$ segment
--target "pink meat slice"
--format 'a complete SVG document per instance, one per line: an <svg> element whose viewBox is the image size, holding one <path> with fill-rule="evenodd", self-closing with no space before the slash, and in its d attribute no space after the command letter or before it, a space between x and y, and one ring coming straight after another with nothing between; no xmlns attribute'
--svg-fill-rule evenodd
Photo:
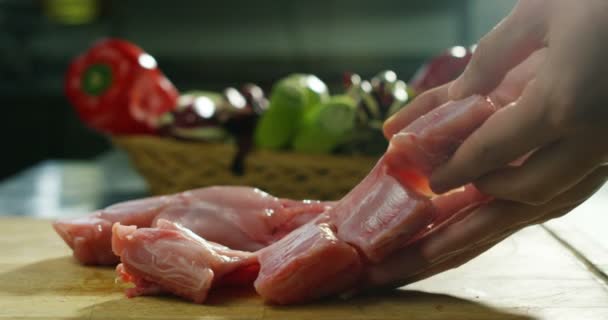
<svg viewBox="0 0 608 320"><path fill-rule="evenodd" d="M473 96L463 100L451 101L431 111L413 122L391 138L389 147L385 155L387 163L392 167L404 169L408 168L427 178L437 166L445 162L470 134L476 129L498 109L487 97Z"/></svg>
<svg viewBox="0 0 608 320"><path fill-rule="evenodd" d="M384 157L389 173L396 178L405 186L424 194L432 199L431 204L434 214L433 219L426 229L411 239L408 243L418 239L462 216L481 204L487 202L490 198L482 194L471 185L440 195L433 194L428 186L428 178L434 169L448 160L465 139L479 127L498 109L491 100L486 97L478 96L456 101L451 101L433 110L413 122L391 138L389 147Z"/></svg>
<svg viewBox="0 0 608 320"><path fill-rule="evenodd" d="M415 121L391 139L389 149L366 178L332 208L328 212L337 229L337 234L339 238L354 246L364 254L366 258L375 263L379 262L396 250L427 234L430 230L441 225L457 213L467 208L483 202L486 198L471 186L462 190L435 197L431 200L432 193L428 187L428 177L435 167L445 162L462 142L491 115L496 111L495 106L486 97L474 96L464 100L447 103Z"/></svg>
<svg viewBox="0 0 608 320"><path fill-rule="evenodd" d="M374 262L380 261L394 250L402 246L411 238L431 223L436 215L430 199L403 185L397 179L388 173L388 168L382 158L364 180L332 208L327 211L337 229L337 236L342 240L354 246L364 254L366 258Z"/></svg>
<svg viewBox="0 0 608 320"><path fill-rule="evenodd" d="M112 253L111 246L112 226L115 222L142 227L146 227L151 225L154 218L166 207L171 203L171 197L153 197L144 199L123 202L95 212L90 215L84 217L64 219L60 219L53 223L53 227L73 251L74 257L83 264L94 265L112 265L118 263L118 257Z"/></svg>
<svg viewBox="0 0 608 320"><path fill-rule="evenodd" d="M265 300L281 304L302 302L330 295L347 292L355 288L368 267L390 259L390 254L464 215L488 199L471 186L438 196L428 190L428 175L451 155L467 136L482 124L496 109L488 99L477 96L465 100L448 103L416 121L393 137L386 154L362 182L337 203L303 202L276 198L250 188L232 189L210 188L195 190L176 195L152 217L153 228L140 228L115 224L111 247L123 262L116 270L122 279L136 285L126 293L130 296L170 292L196 302L203 302L212 287L228 283L247 284L257 275L254 285L257 291ZM215 242L249 250L260 250L254 253L231 249Z"/></svg>
<svg viewBox="0 0 608 320"><path fill-rule="evenodd" d="M355 286L363 270L363 265L356 250L336 236L334 228L330 224L323 222L312 222L297 229L279 241L265 248L258 252L258 259L260 263L260 272L254 284L257 292L267 301L279 304L299 303L326 296L348 291Z"/></svg>
<svg viewBox="0 0 608 320"><path fill-rule="evenodd" d="M247 187L210 187L185 192L177 195L181 201L177 204L169 207L164 210L156 217L155 221L162 219L177 222L210 241L217 242L237 250L256 251L274 242L286 234L327 209L327 205L317 201L297 201L276 198L258 189Z"/></svg>
<svg viewBox="0 0 608 320"><path fill-rule="evenodd" d="M254 284L257 291L266 301L282 304L302 302L330 295L346 292L355 288L365 269L384 260L391 254L410 243L427 235L437 227L450 222L462 212L466 212L486 198L471 186L442 195L432 197L425 187L426 178L435 165L448 158L462 140L484 121L492 107L486 99L476 98L471 101L452 104L439 110L438 122L412 123L411 132L417 135L411 145L390 144L393 152L406 152L411 159L424 159L431 154L437 162L428 168L420 167L416 161L405 161L391 162L389 153L382 158L363 181L356 186L352 191L317 218L299 227L281 239L257 252L260 269L259 274ZM221 214L229 220L215 222L225 230L228 223L233 232L245 232L236 225L231 225L229 221L240 221L233 212ZM258 225L249 221L251 230L270 230L267 224ZM143 287L152 292L158 292L154 281L148 280ZM271 225L282 225L285 220L279 215ZM432 130L423 129L423 126L438 125ZM463 114L481 112L476 116ZM257 238L258 242L270 240ZM248 208L238 207L238 211ZM439 144L441 148L432 145ZM417 152L422 154L410 155Z"/></svg>
<svg viewBox="0 0 608 320"><path fill-rule="evenodd" d="M202 303L206 298L210 289L215 285L222 282L223 277L236 273L240 270L257 273L257 261L254 254L247 252L235 250L203 239L188 229L167 220L158 220L156 228L138 228L134 226L126 226L116 223L113 228L112 247L114 253L120 257L122 262L117 268L117 273L122 280L133 283L135 287L127 290L127 296L149 295L169 292L197 303Z"/></svg>
<svg viewBox="0 0 608 320"><path fill-rule="evenodd" d="M484 97L474 97L467 100L449 103L416 122L392 139L402 139L401 134L407 137L405 144L392 141L390 148L364 180L316 221L298 229L283 239L260 251L260 274L255 284L257 291L267 300L278 303L289 303L305 301L326 295L342 293L356 288L362 272L368 268L387 259L398 250L465 215L488 199L471 185L442 195L435 195L428 189L428 177L433 169L448 159L460 144L497 109ZM348 245L358 254L360 267L349 267L353 270L352 279L343 273L328 281L327 275L341 269L341 265L324 253L330 251L350 252ZM325 224L327 229L333 231L336 241L312 245L308 245L318 232L314 232L321 223ZM345 266L356 259L344 257ZM326 260L328 264L318 265L321 260ZM333 267L337 269L324 270Z"/></svg>
<svg viewBox="0 0 608 320"><path fill-rule="evenodd" d="M201 236L236 249L251 251L257 250L277 240L292 230L309 221L325 210L332 203L313 201L297 201L277 198L257 189L248 187L219 186L193 190L178 194L123 202L95 212L90 215L83 217L57 220L53 225L56 231L71 248L76 259L84 264L97 265L112 265L118 263L119 259L111 250L112 225L117 222L123 225L133 225L139 227L149 227L155 225L161 219L178 222Z"/></svg>

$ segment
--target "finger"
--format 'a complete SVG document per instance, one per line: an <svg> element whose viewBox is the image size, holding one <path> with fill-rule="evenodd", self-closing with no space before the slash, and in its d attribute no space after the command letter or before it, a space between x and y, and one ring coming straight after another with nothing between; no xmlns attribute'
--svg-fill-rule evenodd
<svg viewBox="0 0 608 320"><path fill-rule="evenodd" d="M426 114L432 110L448 102L448 89L451 83L433 89L422 94L413 101L405 108L395 114L384 123L384 133L387 139L390 139L393 135L401 130L418 118ZM522 63L508 73L504 80L495 91L491 93L490 97L498 106L503 106L517 99L521 94L528 82L532 80L536 74L539 67L544 60L546 55L545 49L536 52Z"/></svg>
<svg viewBox="0 0 608 320"><path fill-rule="evenodd" d="M557 140L561 134L558 128L554 126L547 115L547 91L541 86L547 73L541 73L536 80L530 82L519 99L515 102L499 110L489 118L475 131L468 137L449 160L442 166L436 169L431 178L431 188L438 194L466 184L493 170L502 167L532 150L540 146Z"/></svg>
<svg viewBox="0 0 608 320"><path fill-rule="evenodd" d="M496 200L488 204L479 208L460 221L451 224L429 236L420 243L420 249L422 256L431 262L435 262L445 256L461 251L479 243L498 237L507 231L517 227L544 214L542 211L533 209L529 206L513 202Z"/></svg>
<svg viewBox="0 0 608 320"><path fill-rule="evenodd" d="M457 268L475 258L510 236L519 230L516 226L506 230L499 235L491 238L480 241L479 243L464 250L454 252L446 255L441 259L432 264L428 264L425 269L406 275L404 272L399 280L393 280L392 286L397 287L420 281L446 271ZM560 217L572 210L576 206L571 206L551 211L546 215L529 224L529 225L543 223L554 218Z"/></svg>
<svg viewBox="0 0 608 320"><path fill-rule="evenodd" d="M503 238L499 238L492 242L481 243L477 245L471 246L461 251L449 254L434 262L426 261L417 248L409 247L402 249L402 251L390 256L380 264L371 266L369 270L368 285L374 287L397 287L418 281L436 274L458 266L466 262L485 251Z"/></svg>
<svg viewBox="0 0 608 320"><path fill-rule="evenodd" d="M545 203L577 184L596 168L603 158L597 151L597 146L589 143L590 137L579 136L562 140L540 149L531 155L522 166L508 167L490 173L477 180L474 184L481 192L502 199L536 205Z"/></svg>
<svg viewBox="0 0 608 320"><path fill-rule="evenodd" d="M592 196L603 186L608 179L608 166L601 166L591 173L580 182L569 190L556 197L548 207L550 208L548 213L532 222L534 224L541 224L553 219L558 218L568 213L573 210Z"/></svg>
<svg viewBox="0 0 608 320"><path fill-rule="evenodd" d="M452 85L449 90L450 99L458 100L474 94L487 94L496 88L509 71L528 57L531 53L544 46L544 41L546 30L545 8L540 8L541 1L520 1L509 15L480 40L471 60L463 73Z"/></svg>
<svg viewBox="0 0 608 320"><path fill-rule="evenodd" d="M507 73L505 77L495 90L489 95L490 99L498 106L505 106L519 98L527 85L536 75L539 69L544 62L547 56L547 49L541 49L536 51L523 62Z"/></svg>
<svg viewBox="0 0 608 320"><path fill-rule="evenodd" d="M572 206L569 206L554 210L551 211L547 214L533 221L532 224L542 224L550 220L561 217L571 211L575 208L576 208L576 205Z"/></svg>
<svg viewBox="0 0 608 320"><path fill-rule="evenodd" d="M488 250L506 238L508 236L505 236L472 248L461 253L451 255L439 263L434 264L427 269L423 270L420 272L404 279L398 284L400 286L416 282L446 271L457 268L475 258Z"/></svg>
<svg viewBox="0 0 608 320"><path fill-rule="evenodd" d="M421 116L427 113L431 110L442 105L448 101L447 92L449 84L446 84L439 87L427 91L414 99L412 102L385 121L383 128L383 131L386 138L390 140L393 135L400 131L412 122Z"/></svg>
<svg viewBox="0 0 608 320"><path fill-rule="evenodd" d="M558 196L544 206L550 210L558 210L570 207L572 209L585 201L601 188L605 184L608 179L608 165L602 165L589 174L580 182L568 190Z"/></svg>
<svg viewBox="0 0 608 320"><path fill-rule="evenodd" d="M422 256L426 261L433 262L444 256L482 242L498 237L506 232L511 232L541 220L551 214L578 205L586 200L604 184L608 178L608 166L601 166L588 175L584 179L568 190L559 195L550 202L539 206L532 206L514 202L501 200L496 200L475 210L463 219L447 226L424 239L418 245Z"/></svg>
<svg viewBox="0 0 608 320"><path fill-rule="evenodd" d="M491 234L500 235L509 227L499 228L495 221L497 217L503 219L513 215L513 211L507 206L523 206L513 203L499 202L489 204L474 211L463 219L436 230L418 242L404 248L391 255L379 264L370 268L368 275L369 283L378 284L392 283L397 279L404 279L421 272L453 255L462 253L481 243ZM471 216L479 216L472 220Z"/></svg>
<svg viewBox="0 0 608 320"><path fill-rule="evenodd" d="M429 268L432 264L432 262L428 260L421 253L419 244L412 244L392 254L379 263L371 265L367 271L366 285L373 287L386 286L391 286L391 287L401 279L407 278L418 273L422 270Z"/></svg>
<svg viewBox="0 0 608 320"><path fill-rule="evenodd" d="M368 280L372 286L398 286L418 281L444 271L457 267L482 253L520 229L525 226L540 223L563 215L570 211L588 198L604 184L608 177L608 166L603 166L598 168L569 190L560 195L550 203L542 206L529 206L510 202L498 201L476 211L466 218L432 234L414 245L405 248L388 257L385 261L370 268Z"/></svg>

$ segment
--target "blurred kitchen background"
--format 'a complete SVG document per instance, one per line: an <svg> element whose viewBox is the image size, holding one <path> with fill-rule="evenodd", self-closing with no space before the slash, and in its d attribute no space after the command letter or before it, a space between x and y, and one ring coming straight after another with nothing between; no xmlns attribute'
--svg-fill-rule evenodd
<svg viewBox="0 0 608 320"><path fill-rule="evenodd" d="M0 135L4 151L0 161L0 179L45 159L86 159L96 156L110 147L105 138L85 128L75 115L63 94L63 75L71 59L88 48L97 39L108 36L125 38L141 46L157 59L160 67L179 89L216 89L253 81L267 90L274 81L291 72L304 72L316 74L332 88L339 87L344 71L355 71L368 78L380 70L394 69L400 78L408 80L424 60L452 45L471 45L512 8L516 0L439 0L431 1L381 0L371 1L357 0L259 1L132 0L128 1L66 0L0 0L0 100L3 108Z"/></svg>

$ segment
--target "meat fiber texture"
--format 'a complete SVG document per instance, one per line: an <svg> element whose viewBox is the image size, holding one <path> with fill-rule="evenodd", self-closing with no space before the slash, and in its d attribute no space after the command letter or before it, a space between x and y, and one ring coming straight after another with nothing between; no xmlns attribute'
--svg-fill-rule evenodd
<svg viewBox="0 0 608 320"><path fill-rule="evenodd" d="M497 108L485 97L475 96L465 100L447 103L415 121L392 138L389 149L364 180L342 199L318 218L279 241L261 250L258 255L261 270L255 282L256 289L266 300L281 304L301 302L327 295L344 293L355 289L359 283L364 282L366 266L389 259L391 254L442 225L486 200L472 185L440 196L429 195L427 178L434 168L449 158L461 142L486 120Z"/></svg>
<svg viewBox="0 0 608 320"><path fill-rule="evenodd" d="M225 284L250 285L254 278L256 291L267 301L282 304L297 303L332 295L350 292L365 284L366 273L370 266L390 259L392 254L467 213L488 199L470 185L438 196L429 191L427 178L434 168L447 159L464 139L485 121L496 109L486 97L476 96L462 101L450 102L415 121L393 137L388 150L364 180L342 199L336 203L302 202L275 198L252 188L232 189L228 187L201 189L163 198L152 198L151 203L162 203L148 215L153 217L149 225L126 226L120 219L115 219L111 241L113 251L123 262L116 269L122 279L135 285L126 294L132 296L169 292L198 303L203 302L211 288Z"/></svg>
<svg viewBox="0 0 608 320"><path fill-rule="evenodd" d="M117 266L117 272L123 281L133 282L136 286L127 290L127 296L149 295L169 292L198 303L202 303L205 299L211 286L222 282L223 277L237 270L241 273L253 270L253 274L257 273L257 262L253 254L249 252L234 250L222 245L205 240L194 233L190 230L170 221L159 219L156 228L139 228L132 226L124 226L117 223L113 226L112 248L115 254L121 257L122 263Z"/></svg>
<svg viewBox="0 0 608 320"><path fill-rule="evenodd" d="M234 249L252 251L258 250L279 239L286 234L315 217L332 203L315 201L298 201L277 198L258 189L247 187L218 186L193 190L173 195L148 198L120 203L98 211L84 217L57 220L52 226L73 251L74 257L81 263L91 265L113 265L119 262L119 257L113 253L111 247L112 225L117 222L123 225L132 225L140 228L156 226L160 219L177 222L208 240L221 243Z"/></svg>
<svg viewBox="0 0 608 320"><path fill-rule="evenodd" d="M479 96L474 96L455 102L449 102L433 110L419 118L391 138L389 148L386 154L387 162L395 168L406 168L423 177L428 177L437 166L445 162L468 136L496 111L494 104L487 98Z"/></svg>

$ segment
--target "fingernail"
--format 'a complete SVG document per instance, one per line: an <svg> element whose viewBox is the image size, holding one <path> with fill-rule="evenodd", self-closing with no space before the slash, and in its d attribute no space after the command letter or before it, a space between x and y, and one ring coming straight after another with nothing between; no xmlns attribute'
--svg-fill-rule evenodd
<svg viewBox="0 0 608 320"><path fill-rule="evenodd" d="M396 118L397 113L395 113L385 120L384 124L386 125L386 124L391 122L394 121L395 117Z"/></svg>
<svg viewBox="0 0 608 320"><path fill-rule="evenodd" d="M395 116L394 115L390 117L383 123L382 130L383 134L387 140L391 140L391 139L394 134L394 133L390 128Z"/></svg>
<svg viewBox="0 0 608 320"><path fill-rule="evenodd" d="M391 124L394 120L396 116L396 114L393 114L395 115L391 115L388 119L385 120L383 124L383 128L385 128Z"/></svg>

